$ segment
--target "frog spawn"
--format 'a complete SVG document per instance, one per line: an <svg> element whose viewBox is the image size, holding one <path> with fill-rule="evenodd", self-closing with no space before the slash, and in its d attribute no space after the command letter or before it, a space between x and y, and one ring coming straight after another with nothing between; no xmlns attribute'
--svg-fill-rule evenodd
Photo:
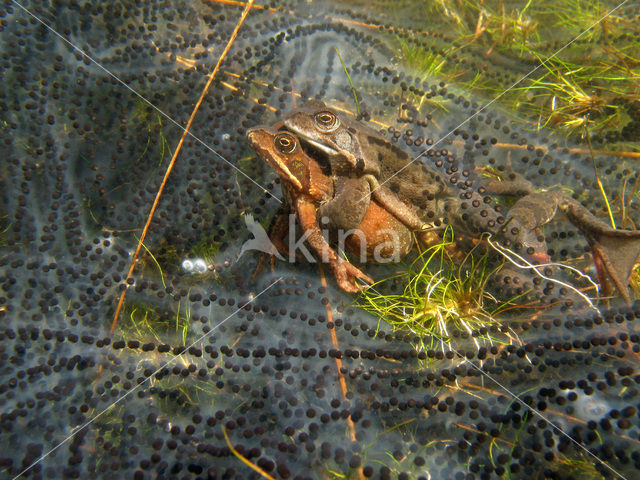
<svg viewBox="0 0 640 480"><path fill-rule="evenodd" d="M278 275L260 277L257 286L247 281L257 259L248 255L234 264L236 250L249 237L239 212L250 211L260 219L273 214L278 203L196 141L188 138L146 242L163 270L146 257L136 269L116 335L109 337L109 327L136 241L129 230L140 228L159 184L167 158L181 132L14 6L3 10L3 127L1 134L7 157L1 166L0 249L1 468L6 476L15 476L122 395L150 379L24 475L34 478L260 478L231 454L221 433L224 426L236 448L258 466L280 478L313 478L331 470L374 478L494 478L508 471L513 478L572 476L562 462L580 464L585 476L614 476L532 411L531 406L612 467L632 479L639 465L637 403L638 306L617 306L599 316L572 308L572 318L552 307L540 319L519 311L510 322L474 335L487 338L480 349L462 332L453 338L451 350L416 351L413 337L388 331L360 311L339 306L350 299L318 279L315 265L278 266ZM272 173L249 157L243 131L251 125L272 121L292 106L290 91L349 104L352 96L326 38L331 35L345 59L359 58L349 69L368 117L394 126L387 136L417 154L476 108L468 97L435 80L419 81L387 64L388 53L375 32L327 22L323 12L307 11L311 18L252 11L245 28L256 35L240 35L229 56L227 82L240 90L259 89L258 104L219 85L202 107L195 134L278 196ZM238 11L187 2L167 6L156 2L122 9L118 4L58 5L55 13L39 2L28 2L58 29L176 119L185 119L217 57L215 48L234 27ZM603 208L592 181L575 166L588 167L590 159L509 126L499 115L488 112L425 155L428 165L473 180L474 166L512 167L542 187L557 183L587 192L593 211ZM585 252L586 242L567 221L544 227L551 256L573 258ZM183 258L201 258L195 247L206 237L215 271L196 278L180 269ZM422 111L408 98L417 88L452 107L450 120ZM618 180L634 173L621 164L598 156L606 189L614 192ZM527 408L479 372L470 361L521 397ZM348 395L339 390L336 357L341 357ZM247 304L249 300L281 274L285 280ZM383 101L369 92L384 88L390 93ZM193 69L179 62L177 57L197 60ZM546 295L549 302L560 295L557 286ZM338 349L330 340L330 330L338 336ZM512 328L520 339L508 345ZM254 80L283 88L258 87Z"/></svg>
<svg viewBox="0 0 640 480"><path fill-rule="evenodd" d="M169 458L174 472L202 473L204 466L214 464L219 475L235 471L229 454L216 426L225 425L238 449L268 471L287 477L303 466L296 463L300 453L317 460L317 468L363 467L363 473L385 476L386 467L378 468L373 452L363 453L361 445L381 441L408 474L417 475L425 469L453 478L458 462L470 461L470 472L501 473L507 466L514 474L531 472L539 454L549 460L571 454L575 447L553 425L595 449L599 458L629 461L635 413L634 368L623 366L625 357L640 348L638 336L607 336L606 331L621 317L612 312L604 322L574 319L562 325L568 333L577 328L589 341L558 343L545 342L551 323L525 323L519 327L531 331L534 343L506 348L495 347L465 351L457 344L456 354L430 351L417 355L409 339L381 332L363 348L355 339L376 335L374 326L355 326L339 318L330 325L320 314L316 319L278 307L272 309L263 305L254 318L248 314L233 333L224 327L205 345L193 346L183 353L184 365L163 369L154 374L154 385L140 392L94 432L95 438L79 435L70 449L74 466L81 457L79 448L87 442L107 454L112 471L127 471L127 460L149 450L149 459L140 458L139 471L163 471ZM52 429L36 411L61 403L60 392L69 398L68 422L85 422L88 409L106 407L113 399L156 370L159 358L182 352L184 347L134 341L112 342L56 331L31 328L18 332L6 332L3 342L12 337L35 346L55 339L58 351L81 342L94 353L65 358L52 355L44 369L19 369L13 378L30 378L95 368L92 357L103 349L111 364L102 364L114 373L102 378L93 394L74 382L54 387L49 395L21 396L5 420L35 416L35 426ZM455 388L445 395L442 387L472 383L483 374L458 358L460 354L492 376L497 376L514 388L531 384L530 372L551 379L568 366L583 373L565 381L554 381L523 396L521 400L554 423L536 418L529 409L487 386L471 394ZM206 415L184 388L190 383L208 386L221 396L214 411ZM395 425L400 418L415 424L398 439L376 440L376 425ZM336 357L343 359L343 371L353 391L348 401L327 379L333 377ZM293 295L305 285L287 281L268 301ZM237 337L238 327L249 333L237 347L213 347L221 338ZM355 423L355 441L328 441L351 422ZM337 330L344 345L356 347L334 350L328 341L327 327ZM256 326L265 323L283 333L266 350L265 329ZM300 336L313 335L317 348L299 350ZM599 374L592 372L594 355L606 360L607 368ZM433 445L433 435L460 436L457 445L447 441ZM488 454L492 437L509 447L499 453ZM274 378L258 389L253 372ZM614 441L600 445L595 435L615 434ZM265 416L280 419L276 426L259 420ZM182 460L197 455L198 461L183 465ZM514 453L510 453L516 432L520 432ZM94 460L86 459L89 471L96 467ZM574 425L575 418L583 419L586 426ZM69 476L78 470L71 467L63 471ZM113 446L113 434L123 438ZM401 368L389 360L403 360ZM428 361L429 369L415 368ZM374 394L375 402L364 400ZM45 469L47 478L55 472ZM363 370L360 359L367 359ZM29 452L42 450L31 446Z"/></svg>

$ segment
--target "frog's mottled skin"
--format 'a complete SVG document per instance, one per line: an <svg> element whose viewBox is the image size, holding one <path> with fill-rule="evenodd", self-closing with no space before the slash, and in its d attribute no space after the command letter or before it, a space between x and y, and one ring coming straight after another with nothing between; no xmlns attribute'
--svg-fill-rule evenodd
<svg viewBox="0 0 640 480"><path fill-rule="evenodd" d="M364 288L355 283L356 277L372 284L373 280L351 264L340 258L323 237L321 230L327 228L330 232L356 230L360 233L348 235L345 244L347 250L357 254L363 250L368 259L373 259L375 252L382 258L399 257L407 253L412 246L412 235L408 228L376 202L359 202L360 197L369 195L369 183L356 178L328 176L318 162L304 153L295 136L287 132L280 132L268 127L256 127L248 131L247 136L252 147L280 176L285 197L285 207L276 218L268 235L279 250L287 249L281 239L287 232L286 212L293 210L303 230L308 234L307 241L320 258L326 258L339 286L348 292L356 292ZM319 218L327 219L326 224L320 225Z"/></svg>
<svg viewBox="0 0 640 480"><path fill-rule="evenodd" d="M411 229L417 231L429 229L434 221L442 217L444 210L454 204L452 193L437 172L417 163L403 150L383 138L376 132L359 121L353 120L318 101L314 101L287 114L283 121L285 127L296 134L301 140L326 156L330 165L332 174L337 176L366 179L374 199Z"/></svg>
<svg viewBox="0 0 640 480"><path fill-rule="evenodd" d="M640 254L640 231L614 229L598 219L582 205L572 198L559 192L536 192L532 184L519 175L512 173L509 179L501 181L489 181L485 187L492 194L522 196L510 209L507 216L517 224L520 231L519 239L525 247L531 247L538 252L547 251L540 227L552 219L558 209L582 232L590 245L600 284L606 296L613 291L610 280L626 302L630 303L628 280L634 265Z"/></svg>

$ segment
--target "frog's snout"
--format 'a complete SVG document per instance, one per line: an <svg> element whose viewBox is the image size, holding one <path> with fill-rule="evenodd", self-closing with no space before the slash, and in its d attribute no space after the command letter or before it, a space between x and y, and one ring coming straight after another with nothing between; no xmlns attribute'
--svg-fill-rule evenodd
<svg viewBox="0 0 640 480"><path fill-rule="evenodd" d="M254 127L249 129L248 129L246 133L246 137L250 145L255 148L257 146L263 145L263 143L267 134L263 127Z"/></svg>
<svg viewBox="0 0 640 480"><path fill-rule="evenodd" d="M246 138L248 139L249 143L254 144L256 140L257 133L257 129L255 128L250 128L246 133Z"/></svg>

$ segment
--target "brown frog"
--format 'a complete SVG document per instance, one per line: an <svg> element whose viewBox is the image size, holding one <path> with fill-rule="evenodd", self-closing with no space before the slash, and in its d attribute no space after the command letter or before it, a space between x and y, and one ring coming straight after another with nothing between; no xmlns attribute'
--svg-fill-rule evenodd
<svg viewBox="0 0 640 480"><path fill-rule="evenodd" d="M519 230L519 239L525 247L537 252L546 252L546 247L540 227L551 220L559 209L572 224L580 230L590 244L599 282L605 295L611 294L615 285L626 303L631 304L628 288L628 281L632 270L640 254L640 231L636 230L613 229L598 219L577 201L566 195L555 191L536 192L532 183L512 171L507 178L500 181L494 180L485 183L488 193L521 197L510 209L507 216ZM545 262L549 260L547 256L537 260Z"/></svg>
<svg viewBox="0 0 640 480"><path fill-rule="evenodd" d="M376 201L368 202L357 202L361 197L369 195L369 183L345 176L330 176L317 161L303 151L296 136L288 132L279 131L268 127L258 127L248 130L247 137L252 147L280 176L285 200L284 207L274 220L268 234L279 251L286 250L283 239L288 229L287 213L293 211L306 236L306 240L319 258L328 263L339 286L350 293L360 291L363 287L354 282L358 278L372 284L372 279L351 264L340 258L323 235L322 230L325 226L334 234L346 226L344 245L349 252L364 254L367 260L384 259L403 256L411 249L412 237L410 230ZM320 219L328 220L321 225Z"/></svg>
<svg viewBox="0 0 640 480"><path fill-rule="evenodd" d="M344 200L333 205L354 205L351 201L358 196L344 191L357 186L359 192L367 191L366 182L372 197L386 210L414 231L429 230L429 221L437 221L446 215L453 221L457 217L459 202L437 173L417 163L405 152L360 122L351 119L328 107L322 102L314 101L286 115L283 121L285 128L296 133L315 156L322 156L336 178L350 178L349 182L336 184L335 197ZM606 294L612 291L610 279L626 301L630 302L627 286L629 275L640 251L640 232L612 229L598 220L586 209L569 197L556 192L537 193L529 182L521 178L514 182L490 182L486 192L501 195L517 195L522 197L508 213L509 226L519 232L516 239L524 245L530 257L539 262L549 261L541 226L549 221L558 209L581 231L591 246L599 280ZM343 218L338 207L335 212L326 211L334 222L347 227L354 226L360 217ZM467 219L473 224L474 218ZM363 209L355 209L361 214Z"/></svg>
<svg viewBox="0 0 640 480"><path fill-rule="evenodd" d="M300 108L288 113L282 121L286 129L296 134L312 153L314 157L325 157L333 176L355 178L368 183L371 196L388 211L414 231L428 230L439 223L445 213L456 209L457 202L439 174L423 165L414 162L410 155L361 122L351 119L319 101L312 101ZM342 195L342 186L337 186L336 196ZM368 202L368 196L358 201Z"/></svg>

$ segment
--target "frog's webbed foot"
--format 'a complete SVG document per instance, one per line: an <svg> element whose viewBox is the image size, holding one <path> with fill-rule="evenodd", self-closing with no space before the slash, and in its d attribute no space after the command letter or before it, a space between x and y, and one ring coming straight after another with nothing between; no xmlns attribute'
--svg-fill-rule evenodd
<svg viewBox="0 0 640 480"><path fill-rule="evenodd" d="M640 254L640 231L632 230L618 230L610 227L596 218L587 209L571 198L565 197L560 207L569 220L584 234L591 247L593 259L604 295L610 294L612 290L609 280L611 280L627 303L631 303L628 288L628 281L633 268Z"/></svg>
<svg viewBox="0 0 640 480"><path fill-rule="evenodd" d="M336 256L330 260L329 265L339 286L344 290L351 293L357 293L369 287L368 286L359 284L356 283L356 279L360 279L370 284L374 283L373 279L365 274L359 269L342 258Z"/></svg>
<svg viewBox="0 0 640 480"><path fill-rule="evenodd" d="M623 230L619 232L633 232L638 234L635 238L626 236L602 235L590 242L592 249L592 253L598 276L599 281L603 288L603 294L608 294L613 290L607 280L611 279L625 301L629 304L631 303L628 287L628 281L632 270L640 253L640 231L627 231ZM619 230L612 230L613 233Z"/></svg>

